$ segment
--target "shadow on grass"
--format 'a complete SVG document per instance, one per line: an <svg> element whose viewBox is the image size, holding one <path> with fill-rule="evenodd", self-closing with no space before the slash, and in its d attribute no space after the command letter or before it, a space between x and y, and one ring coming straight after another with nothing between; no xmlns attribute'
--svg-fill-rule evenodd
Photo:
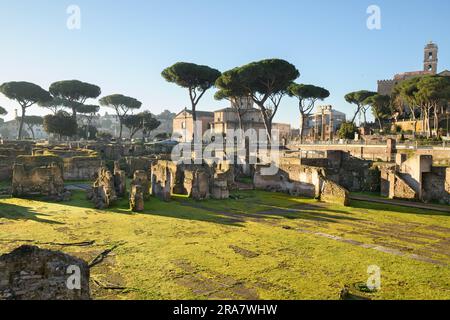
<svg viewBox="0 0 450 320"><path fill-rule="evenodd" d="M183 196L174 195L170 202L165 202L153 197L146 201L144 211L140 213L130 212L128 199L120 199L105 211L113 213L132 215L141 214L197 221L216 223L224 225L242 227L247 220L267 219L278 220L283 219L316 221L320 222L337 223L343 220L357 221L362 219L353 218L350 212L331 208L327 205L311 199L301 199L292 197L288 195L259 191L243 191L238 194L243 198L237 199L196 201ZM63 204L70 206L93 209L93 204L85 198L85 193L81 191L75 191L71 201Z"/></svg>
<svg viewBox="0 0 450 320"><path fill-rule="evenodd" d="M138 213L130 212L128 198L120 199L111 207L103 211L114 213L132 215L139 214L152 215L171 218L209 222L232 226L242 226L250 219L279 219L304 220L331 223L338 223L344 220L353 221L360 221L364 219L352 217L352 210L365 209L379 211L388 211L401 214L436 215L449 216L449 213L414 208L358 201L351 201L351 205L346 208L318 202L312 199L303 199L285 194L260 191L242 191L233 195L239 195L238 199L196 201L183 196L174 196L170 202L165 202L153 197L146 201L144 212ZM86 193L82 191L73 191L72 201L57 204L95 210L92 202L86 199ZM19 207L15 210L8 208L13 217L24 219L29 218L44 222L47 220L36 218L37 213L24 213L27 209ZM0 216L4 215L4 210L0 210Z"/></svg>
<svg viewBox="0 0 450 320"><path fill-rule="evenodd" d="M352 200L349 207L356 209L365 209L379 211L388 211L397 213L408 214L422 215L435 216L450 216L450 213L423 209L410 207L378 203L372 202L368 202L357 200Z"/></svg>
<svg viewBox="0 0 450 320"><path fill-rule="evenodd" d="M64 223L47 219L40 217L49 217L49 215L31 210L29 208L12 204L4 203L0 203L0 218L11 220L28 220L43 223L63 225Z"/></svg>

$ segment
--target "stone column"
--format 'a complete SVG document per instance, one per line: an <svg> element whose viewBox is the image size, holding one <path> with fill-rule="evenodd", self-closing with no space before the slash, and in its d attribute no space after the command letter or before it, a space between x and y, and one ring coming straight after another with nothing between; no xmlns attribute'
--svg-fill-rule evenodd
<svg viewBox="0 0 450 320"><path fill-rule="evenodd" d="M318 139L318 117L317 113L314 117L315 121L314 132L314 141L317 141Z"/></svg>
<svg viewBox="0 0 450 320"><path fill-rule="evenodd" d="M332 111L330 111L329 120L329 137L330 141L333 141L334 137L334 120Z"/></svg>
<svg viewBox="0 0 450 320"><path fill-rule="evenodd" d="M325 139L326 122L326 117L323 109L322 110L321 128L321 141L324 141Z"/></svg>

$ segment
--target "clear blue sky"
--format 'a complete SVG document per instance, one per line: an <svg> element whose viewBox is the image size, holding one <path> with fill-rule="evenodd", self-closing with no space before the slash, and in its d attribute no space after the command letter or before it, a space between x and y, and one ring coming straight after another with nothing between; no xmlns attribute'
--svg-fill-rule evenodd
<svg viewBox="0 0 450 320"><path fill-rule="evenodd" d="M423 46L431 39L439 45L439 70L450 69L450 18L450 2L446 0L421 1L417 0L320 0L312 1L290 0L84 0L0 0L0 82L25 80L36 83L47 89L53 81L75 79L98 84L102 89L102 95L121 93L138 98L144 103L144 108L156 113L166 109L176 112L188 105L187 93L173 84L166 83L160 75L164 68L178 61L185 61L209 65L223 71L248 62L265 58L283 58L296 65L301 73L300 82L323 86L331 91L331 97L324 102L351 115L353 109L342 97L348 92L361 89L376 90L376 80L390 78L397 72L422 70ZM291 123L298 127L298 112L295 100L286 98L275 121ZM382 29L373 31L366 28L367 7L374 4L381 8ZM81 10L81 30L71 30L66 28L67 6L77 4ZM202 110L214 110L228 104L213 100L213 89L198 106ZM10 112L9 119L17 105L0 95L0 104ZM29 114L44 114L40 107L31 107Z"/></svg>

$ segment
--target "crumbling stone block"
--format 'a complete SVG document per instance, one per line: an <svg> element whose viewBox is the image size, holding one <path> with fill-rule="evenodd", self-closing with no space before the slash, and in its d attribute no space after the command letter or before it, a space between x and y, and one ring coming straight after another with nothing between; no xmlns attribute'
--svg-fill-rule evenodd
<svg viewBox="0 0 450 320"><path fill-rule="evenodd" d="M0 256L0 300L90 300L89 283L89 268L86 262L82 260L63 253L58 251L45 250L34 246L21 246L10 253Z"/></svg>
<svg viewBox="0 0 450 320"><path fill-rule="evenodd" d="M143 171L139 170L134 172L132 184L141 186L141 188L143 193L144 199L148 199L150 194L150 180L147 171Z"/></svg>
<svg viewBox="0 0 450 320"><path fill-rule="evenodd" d="M173 192L174 183L176 175L177 170L177 166L172 161L168 160L158 160L152 165L151 172L151 194L156 197L164 201L169 201Z"/></svg>
<svg viewBox="0 0 450 320"><path fill-rule="evenodd" d="M126 194L126 175L125 171L121 170L118 161L114 161L114 183L115 187L116 195L121 198L125 196Z"/></svg>
<svg viewBox="0 0 450 320"><path fill-rule="evenodd" d="M144 211L144 196L143 189L141 185L133 185L131 186L130 195L130 209L135 212L140 212Z"/></svg>
<svg viewBox="0 0 450 320"><path fill-rule="evenodd" d="M213 178L211 189L211 194L213 199L228 199L229 197L228 181L227 176L225 173L216 173Z"/></svg>
<svg viewBox="0 0 450 320"><path fill-rule="evenodd" d="M18 156L13 169L12 192L12 196L19 197L37 195L41 195L58 198L64 194L63 167L62 159L55 156Z"/></svg>
<svg viewBox="0 0 450 320"><path fill-rule="evenodd" d="M134 173L137 171L142 171L149 172L153 163L155 160L154 158L146 157L126 157L127 173L130 178L132 178Z"/></svg>
<svg viewBox="0 0 450 320"><path fill-rule="evenodd" d="M189 197L190 197L196 200L202 200L210 198L210 174L207 170L202 167L193 166L190 168L185 170L185 181L184 186L188 193Z"/></svg>
<svg viewBox="0 0 450 320"><path fill-rule="evenodd" d="M320 200L324 202L342 205L345 206L349 205L349 192L345 188L330 180L322 177L322 187L321 191Z"/></svg>
<svg viewBox="0 0 450 320"><path fill-rule="evenodd" d="M63 159L64 163L64 180L92 180L95 176L101 166L101 158L82 156L74 156L76 157L65 158Z"/></svg>
<svg viewBox="0 0 450 320"><path fill-rule="evenodd" d="M117 200L116 188L114 183L115 179L111 172L106 168L104 167L99 170L97 178L93 185L92 189L89 191L87 196L89 200L92 200L94 204L96 209L104 209L109 207L113 202Z"/></svg>

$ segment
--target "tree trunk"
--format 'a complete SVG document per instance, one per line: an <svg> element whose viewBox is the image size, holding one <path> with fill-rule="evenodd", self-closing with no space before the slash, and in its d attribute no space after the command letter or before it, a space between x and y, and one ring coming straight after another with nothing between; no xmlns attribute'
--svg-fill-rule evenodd
<svg viewBox="0 0 450 320"><path fill-rule="evenodd" d="M196 105L194 102L192 105L192 110L193 128L192 139L194 143L201 141L197 135L197 125L196 121L197 121L196 109Z"/></svg>
<svg viewBox="0 0 450 320"><path fill-rule="evenodd" d="M35 140L35 134L33 128L33 126L28 126L30 131L31 131L33 140Z"/></svg>
<svg viewBox="0 0 450 320"><path fill-rule="evenodd" d="M360 112L360 107L358 104L357 109L357 110L352 119L351 123L355 123L356 118Z"/></svg>
<svg viewBox="0 0 450 320"><path fill-rule="evenodd" d="M381 121L379 117L377 117L378 122L380 130L380 132L383 131L382 125Z"/></svg>
<svg viewBox="0 0 450 320"><path fill-rule="evenodd" d="M300 142L302 145L303 141L304 130L305 122L305 115L302 111L301 114L301 125L299 135L300 133Z"/></svg>
<svg viewBox="0 0 450 320"><path fill-rule="evenodd" d="M22 137L23 127L25 119L26 107L23 107L22 105L22 112L19 128L18 136L18 140L22 140Z"/></svg>
<svg viewBox="0 0 450 320"><path fill-rule="evenodd" d="M122 119L123 118L119 117L119 128L120 126L119 133L119 140L122 140L122 134L123 128Z"/></svg>

